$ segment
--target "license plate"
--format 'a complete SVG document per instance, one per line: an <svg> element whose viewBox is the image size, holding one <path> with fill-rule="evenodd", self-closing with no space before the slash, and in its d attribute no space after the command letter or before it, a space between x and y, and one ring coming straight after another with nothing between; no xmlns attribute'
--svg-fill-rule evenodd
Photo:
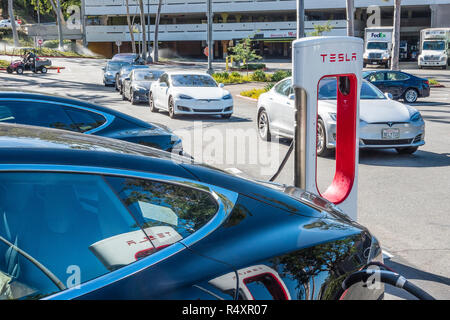
<svg viewBox="0 0 450 320"><path fill-rule="evenodd" d="M372 62L371 63L371 64L376 65L379 63L375 61L374 61Z"/></svg>
<svg viewBox="0 0 450 320"><path fill-rule="evenodd" d="M382 129L382 139L391 140L400 138L400 129L396 128L385 128L387 129Z"/></svg>

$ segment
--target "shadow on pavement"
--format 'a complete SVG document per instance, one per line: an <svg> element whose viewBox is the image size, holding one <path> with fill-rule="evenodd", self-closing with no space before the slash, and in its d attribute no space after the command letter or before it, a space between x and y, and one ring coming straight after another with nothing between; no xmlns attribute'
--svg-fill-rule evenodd
<svg viewBox="0 0 450 320"><path fill-rule="evenodd" d="M374 150L360 150L360 156L359 163L362 164L377 166L402 167L439 167L450 166L450 153L437 153L419 150L413 154L399 154L394 150L387 149L385 150L381 149L381 150L376 149Z"/></svg>

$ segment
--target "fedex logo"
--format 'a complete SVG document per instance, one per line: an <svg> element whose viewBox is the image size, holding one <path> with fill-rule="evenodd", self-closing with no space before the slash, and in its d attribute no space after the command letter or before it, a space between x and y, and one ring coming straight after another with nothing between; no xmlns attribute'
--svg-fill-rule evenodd
<svg viewBox="0 0 450 320"><path fill-rule="evenodd" d="M371 33L371 38L380 38L378 39L386 38L386 34L385 34L381 32L379 33Z"/></svg>
<svg viewBox="0 0 450 320"><path fill-rule="evenodd" d="M343 62L356 61L357 59L357 54L355 53L341 53L337 54L321 54L322 60L323 63L328 62Z"/></svg>

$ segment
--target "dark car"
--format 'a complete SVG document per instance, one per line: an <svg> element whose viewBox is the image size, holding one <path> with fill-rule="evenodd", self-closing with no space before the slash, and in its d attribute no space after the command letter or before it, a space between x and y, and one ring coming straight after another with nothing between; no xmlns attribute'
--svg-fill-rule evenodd
<svg viewBox="0 0 450 320"><path fill-rule="evenodd" d="M379 243L365 228L351 220L336 207L325 200L296 188L255 182L237 177L152 148L114 140L45 128L0 124L0 211L2 215L0 226L0 271L4 280L3 287L9 298L84 299L329 299L339 298L342 284L347 275L366 267L370 261L383 259ZM384 287L355 284L346 291L345 299L377 299L384 293Z"/></svg>
<svg viewBox="0 0 450 320"><path fill-rule="evenodd" d="M116 75L124 65L130 65L130 63L129 62L121 61L108 61L105 67L101 68L104 72L103 78L103 82L105 86L111 86L115 85L116 79Z"/></svg>
<svg viewBox="0 0 450 320"><path fill-rule="evenodd" d="M113 138L154 147L165 151L178 153L182 152L182 141L166 127L146 122L111 109L99 106L79 100L62 97L29 92L2 91L0 93L0 123L14 123L61 129Z"/></svg>
<svg viewBox="0 0 450 320"><path fill-rule="evenodd" d="M129 65L124 65L116 75L115 78L115 88L117 92L118 90L121 95L122 93L123 88L122 84L124 79L128 77L131 71L135 69L147 69L150 67L143 65L139 65L127 64Z"/></svg>
<svg viewBox="0 0 450 320"><path fill-rule="evenodd" d="M124 100L129 100L133 104L141 102L148 102L148 97L150 86L152 82L157 81L164 72L159 70L141 69L135 69L131 71L128 77L124 78L122 85L123 89L122 94Z"/></svg>
<svg viewBox="0 0 450 320"><path fill-rule="evenodd" d="M114 55L111 60L114 61L123 61L127 62L131 64L143 64L144 62L140 55L139 54L129 53L120 53Z"/></svg>
<svg viewBox="0 0 450 320"><path fill-rule="evenodd" d="M363 78L367 80L376 86L383 92L392 94L393 99L402 99L408 103L414 103L420 97L428 97L430 94L429 80L415 76L401 71L381 70L376 71L367 71L363 72Z"/></svg>

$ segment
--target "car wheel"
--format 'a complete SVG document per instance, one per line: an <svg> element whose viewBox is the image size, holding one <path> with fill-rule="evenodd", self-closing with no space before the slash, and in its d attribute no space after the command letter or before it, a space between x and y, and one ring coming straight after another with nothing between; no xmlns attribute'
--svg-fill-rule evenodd
<svg viewBox="0 0 450 320"><path fill-rule="evenodd" d="M115 90L118 91L120 91L118 85L118 81L116 77L115 83L114 87L115 85Z"/></svg>
<svg viewBox="0 0 450 320"><path fill-rule="evenodd" d="M327 140L327 136L325 127L324 123L322 119L318 119L317 132L317 147L316 151L318 156L320 156L324 157L328 156L332 153L331 149L327 148L326 144Z"/></svg>
<svg viewBox="0 0 450 320"><path fill-rule="evenodd" d="M41 73L46 74L48 70L46 69L48 68L44 67L41 69Z"/></svg>
<svg viewBox="0 0 450 320"><path fill-rule="evenodd" d="M232 115L233 114L223 114L222 113L221 118L226 119L230 119Z"/></svg>
<svg viewBox="0 0 450 320"><path fill-rule="evenodd" d="M150 92L149 95L149 103L150 111L153 112L157 112L159 111L155 106L153 95Z"/></svg>
<svg viewBox="0 0 450 320"><path fill-rule="evenodd" d="M137 102L136 101L134 97L134 94L132 90L130 90L130 101L132 105L136 105Z"/></svg>
<svg viewBox="0 0 450 320"><path fill-rule="evenodd" d="M411 88L410 88L406 90L404 94L404 98L405 102L409 103L413 103L416 102L417 98L418 98L418 94L416 90Z"/></svg>
<svg viewBox="0 0 450 320"><path fill-rule="evenodd" d="M7 73L9 73L9 74L13 73L13 71L10 67L7 67L7 71L6 69Z"/></svg>
<svg viewBox="0 0 450 320"><path fill-rule="evenodd" d="M418 149L418 147L408 147L404 148L396 148L396 151L400 154L411 154L415 153Z"/></svg>
<svg viewBox="0 0 450 320"><path fill-rule="evenodd" d="M17 74L22 75L24 71L23 67L17 67L16 72Z"/></svg>
<svg viewBox="0 0 450 320"><path fill-rule="evenodd" d="M168 109L170 118L174 119L175 117L176 119L176 115L174 109L174 102L172 97L169 98L169 102Z"/></svg>
<svg viewBox="0 0 450 320"><path fill-rule="evenodd" d="M365 63L363 63L363 67L366 68L367 64Z"/></svg>
<svg viewBox="0 0 450 320"><path fill-rule="evenodd" d="M125 92L123 92L121 93L122 99L123 100L125 101L129 99L127 98Z"/></svg>
<svg viewBox="0 0 450 320"><path fill-rule="evenodd" d="M271 141L271 137L269 119L267 114L265 110L262 110L258 115L258 123L257 121L258 127L258 131L259 135L263 140L267 141Z"/></svg>

